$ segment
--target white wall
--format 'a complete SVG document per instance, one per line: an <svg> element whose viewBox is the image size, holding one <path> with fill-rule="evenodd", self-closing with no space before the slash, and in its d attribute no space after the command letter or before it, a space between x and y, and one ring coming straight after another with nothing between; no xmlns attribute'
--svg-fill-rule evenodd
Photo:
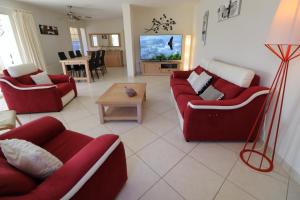
<svg viewBox="0 0 300 200"><path fill-rule="evenodd" d="M51 74L62 73L62 69L58 59L57 52L62 51L67 51L72 49L69 28L70 25L64 15L56 13L52 11L42 8L34 6L29 4L17 2L13 0L1 0L0 8L0 12L10 14L12 13L13 9L23 9L32 12L40 39L42 48L46 63L47 72ZM39 31L39 24L57 26L58 28L59 34L58 36L46 35L41 35ZM73 24L70 26L77 26L77 24Z"/></svg>
<svg viewBox="0 0 300 200"><path fill-rule="evenodd" d="M136 72L140 74L140 54L139 39L140 35L145 34L145 28L151 27L152 23L151 23L153 18L158 18L165 14L169 17L174 19L176 21L176 25L174 25L174 29L171 31L165 32L167 31L161 31L157 34L181 34L185 35L188 34L192 34L193 30L193 16L194 4L183 3L185 4L175 6L171 5L170 7L166 8L143 7L137 6L133 6L132 12L133 16L133 25L134 47L134 53L136 56L135 64ZM146 34L155 34L154 32L150 32Z"/></svg>
<svg viewBox="0 0 300 200"><path fill-rule="evenodd" d="M115 19L106 19L94 21L87 21L85 25L86 25L86 33L87 33L89 49L93 49L90 39L89 34L96 33L119 33L120 35L120 39L121 45L120 47L104 48L105 49L119 49L123 51L123 63L126 64L125 45L124 31L123 27L124 27L122 18L117 18Z"/></svg>
<svg viewBox="0 0 300 200"><path fill-rule="evenodd" d="M132 6L129 4L122 4L122 10L124 27L125 41L126 54L127 68L127 73L128 77L134 77L135 75L135 68L134 63L135 57L134 50L133 31L133 21L132 16L133 18L132 10Z"/></svg>
<svg viewBox="0 0 300 200"><path fill-rule="evenodd" d="M269 27L279 2L279 0L243 0L240 16L218 23L217 20L217 11L220 1L200 0L198 4L195 8L194 35L194 47L193 64L196 65L200 63L202 59L209 59L216 58L231 63L247 67L253 69L261 76L263 85L269 86L273 79L279 63L278 59L263 46L267 36ZM300 175L300 108L299 104L300 100L300 90L296 86L300 85L300 81L299 77L300 71L299 60L291 63L288 80L283 113L281 124L280 135L278 149L279 156L284 158L284 161L294 169ZM202 45L201 41L202 21L204 13L208 9L210 13L208 25L207 41L206 46Z"/></svg>

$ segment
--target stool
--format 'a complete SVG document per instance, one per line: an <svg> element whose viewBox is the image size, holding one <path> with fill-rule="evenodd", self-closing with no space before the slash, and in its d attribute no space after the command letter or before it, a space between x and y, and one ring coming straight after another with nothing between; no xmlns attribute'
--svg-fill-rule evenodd
<svg viewBox="0 0 300 200"><path fill-rule="evenodd" d="M16 127L16 120L20 126L21 125L22 125L16 114L17 113L13 110L8 110L4 111L0 111L0 130L12 129Z"/></svg>

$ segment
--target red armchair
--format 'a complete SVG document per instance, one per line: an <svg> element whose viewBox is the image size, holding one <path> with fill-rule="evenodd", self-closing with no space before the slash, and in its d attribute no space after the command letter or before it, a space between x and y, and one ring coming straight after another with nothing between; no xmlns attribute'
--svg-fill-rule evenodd
<svg viewBox="0 0 300 200"><path fill-rule="evenodd" d="M27 113L50 112L54 112L62 110L64 106L77 96L77 91L75 82L73 78L69 76L63 75L49 75L49 77L54 84L48 85L36 85L30 77L30 75L36 74L42 72L31 65L21 65L23 66L17 66L21 69L25 67L26 71L21 73L10 75L7 69L3 71L4 75L5 76L0 78L0 85L2 92L7 104L9 109L14 110L19 114Z"/></svg>
<svg viewBox="0 0 300 200"><path fill-rule="evenodd" d="M259 77L250 71L246 69L226 64L216 61L212 61L208 67L204 68L199 66L190 71L175 71L171 76L170 82L172 94L174 98L184 136L187 141L197 140L202 141L244 141L246 140L264 102L269 92L268 88L259 86ZM213 79L211 84L216 88L225 94L224 99L220 100L205 101L194 91L187 80L192 71L194 71L199 74L204 71L211 75ZM252 139L257 135L254 133Z"/></svg>
<svg viewBox="0 0 300 200"><path fill-rule="evenodd" d="M65 129L62 123L55 119L50 117L45 117L29 123L28 123L5 134L0 136L0 140L13 138L24 139L42 147L50 152L61 160L65 164L48 178L42 181L36 180L20 172L8 164L0 150L0 172L1 176L0 183L0 199L5 200L30 200L41 199L45 200L62 199L80 199L85 200L100 199L111 200L115 198L127 180L127 171L124 147L118 136L114 135L104 135L94 139Z"/></svg>

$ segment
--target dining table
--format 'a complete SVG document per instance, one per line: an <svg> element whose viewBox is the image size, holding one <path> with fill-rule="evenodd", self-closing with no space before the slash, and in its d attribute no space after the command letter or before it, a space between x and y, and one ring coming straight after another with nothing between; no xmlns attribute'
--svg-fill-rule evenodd
<svg viewBox="0 0 300 200"><path fill-rule="evenodd" d="M85 67L86 76L84 77L73 77L75 81L76 80L84 80L88 82L89 83L91 83L91 74L89 68L89 62L90 56L81 56L83 57L69 58L65 60L61 60L60 63L62 64L63 72L66 75L68 75L67 70L67 65L84 65Z"/></svg>

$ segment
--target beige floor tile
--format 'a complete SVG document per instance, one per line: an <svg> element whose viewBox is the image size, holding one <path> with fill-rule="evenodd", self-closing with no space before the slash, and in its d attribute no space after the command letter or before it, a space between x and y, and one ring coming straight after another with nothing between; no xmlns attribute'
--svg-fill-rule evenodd
<svg viewBox="0 0 300 200"><path fill-rule="evenodd" d="M145 163L135 156L131 156L127 161L128 175L128 179L124 187L117 197L117 200L136 200L140 198L153 184L159 180L159 176L154 173Z"/></svg>
<svg viewBox="0 0 300 200"><path fill-rule="evenodd" d="M239 161L235 166L232 171L228 178L231 181L239 186L244 190L251 194L255 197L259 199L268 200L282 200L286 199L287 184L272 177L268 175L261 173L258 172L251 169L244 164Z"/></svg>
<svg viewBox="0 0 300 200"><path fill-rule="evenodd" d="M165 182L166 181L161 180L142 197L141 200L182 200L184 199Z"/></svg>
<svg viewBox="0 0 300 200"><path fill-rule="evenodd" d="M182 151L186 152L184 153L188 153L199 143L197 142L186 142L183 135L182 131L179 127L175 127L162 137L165 139L170 143L172 144Z"/></svg>
<svg viewBox="0 0 300 200"><path fill-rule="evenodd" d="M185 154L181 151L161 139L159 139L154 142L143 149L136 154L142 159L155 171L161 176L165 175L172 167L174 167L177 162L184 157Z"/></svg>
<svg viewBox="0 0 300 200"><path fill-rule="evenodd" d="M159 116L151 120L145 122L141 125L149 129L155 133L162 136L163 135L169 133L170 130L175 127L179 125L174 123L173 123L166 119L162 117Z"/></svg>
<svg viewBox="0 0 300 200"><path fill-rule="evenodd" d="M141 126L138 127L133 129L121 136L122 141L135 152L139 151L141 149L152 142L158 138L158 136L145 128Z"/></svg>
<svg viewBox="0 0 300 200"><path fill-rule="evenodd" d="M231 151L226 149L219 145L214 143L200 143L189 155L191 156L208 167L224 177L226 177L236 162L238 158L238 157L235 153Z"/></svg>
<svg viewBox="0 0 300 200"><path fill-rule="evenodd" d="M288 192L287 196L287 200L299 200L300 198L300 184L297 183L291 179L289 182Z"/></svg>
<svg viewBox="0 0 300 200"><path fill-rule="evenodd" d="M136 122L130 121L113 121L109 122L105 122L104 125L105 126L116 134L121 135L128 131L133 129L139 126L140 125Z"/></svg>
<svg viewBox="0 0 300 200"><path fill-rule="evenodd" d="M187 200L211 200L216 195L224 180L223 178L191 158L187 157L183 159L183 161L178 164L166 175L164 179L177 191Z"/></svg>
<svg viewBox="0 0 300 200"><path fill-rule="evenodd" d="M239 188L230 182L228 181L226 181L223 185L217 196L215 200L256 200L256 198L255 198L249 194Z"/></svg>

